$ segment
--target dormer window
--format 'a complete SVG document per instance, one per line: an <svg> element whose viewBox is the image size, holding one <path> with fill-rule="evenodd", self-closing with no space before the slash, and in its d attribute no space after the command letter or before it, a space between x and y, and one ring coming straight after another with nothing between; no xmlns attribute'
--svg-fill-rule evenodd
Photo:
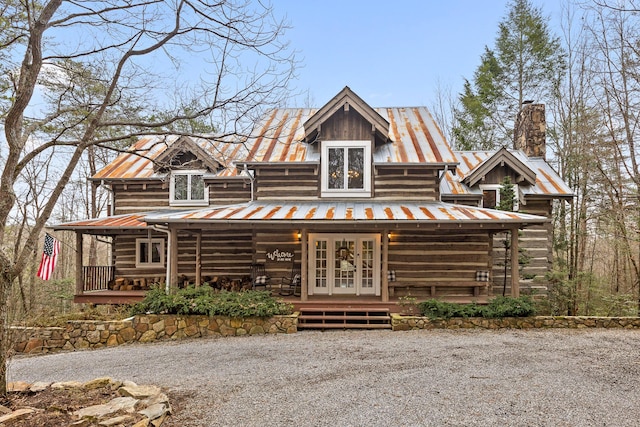
<svg viewBox="0 0 640 427"><path fill-rule="evenodd" d="M323 141L322 196L347 197L371 197L371 141Z"/></svg>
<svg viewBox="0 0 640 427"><path fill-rule="evenodd" d="M209 198L208 189L205 185L204 180L204 171L199 170L197 171L173 171L171 175L170 200L170 204L174 206L199 206L208 205Z"/></svg>
<svg viewBox="0 0 640 427"><path fill-rule="evenodd" d="M484 184L479 186L483 193L482 200L482 207L484 208L495 209L499 206L501 201L501 197L500 190L502 186L499 184ZM516 195L513 202L513 211L519 211L519 199L517 195L519 194L517 185L513 185L513 188Z"/></svg>

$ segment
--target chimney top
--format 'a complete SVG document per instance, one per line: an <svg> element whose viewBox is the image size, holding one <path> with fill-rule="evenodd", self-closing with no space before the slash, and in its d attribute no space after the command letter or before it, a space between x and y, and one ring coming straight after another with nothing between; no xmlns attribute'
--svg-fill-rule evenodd
<svg viewBox="0 0 640 427"><path fill-rule="evenodd" d="M514 135L514 148L523 150L528 157L537 157L546 158L546 141L545 104L533 104L532 101L525 101L521 110L517 116Z"/></svg>

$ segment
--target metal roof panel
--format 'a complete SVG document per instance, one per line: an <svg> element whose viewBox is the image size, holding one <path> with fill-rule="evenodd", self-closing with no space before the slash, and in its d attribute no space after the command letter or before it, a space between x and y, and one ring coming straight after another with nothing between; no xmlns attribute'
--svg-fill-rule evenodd
<svg viewBox="0 0 640 427"><path fill-rule="evenodd" d="M336 221L411 222L496 222L539 223L548 221L546 217L467 206L462 206L440 202L418 203L403 203L399 204L364 201L328 201L295 203L291 202L267 202L256 201L238 205L212 207L184 212L175 212L167 211L148 215L145 220L151 222L221 222L251 222L270 221L309 222L318 223Z"/></svg>
<svg viewBox="0 0 640 427"><path fill-rule="evenodd" d="M519 190L526 196L565 197L573 197L573 192L547 162L541 158L530 158L520 150L507 150L536 174L536 185L519 185ZM455 175L448 171L440 182L440 191L442 195L481 195L481 191L476 187L470 187L463 183L464 178L483 164L493 155L496 151L478 151L474 152L465 151L461 152L454 152L456 159L459 163Z"/></svg>

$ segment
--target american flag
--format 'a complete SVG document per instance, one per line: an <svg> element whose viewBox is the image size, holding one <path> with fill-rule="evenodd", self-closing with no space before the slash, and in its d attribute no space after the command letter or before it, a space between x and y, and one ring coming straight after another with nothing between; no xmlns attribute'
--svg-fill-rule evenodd
<svg viewBox="0 0 640 427"><path fill-rule="evenodd" d="M60 251L60 242L48 233L45 237L43 253L41 262L36 276L44 280L49 280L54 269L57 261L57 257Z"/></svg>

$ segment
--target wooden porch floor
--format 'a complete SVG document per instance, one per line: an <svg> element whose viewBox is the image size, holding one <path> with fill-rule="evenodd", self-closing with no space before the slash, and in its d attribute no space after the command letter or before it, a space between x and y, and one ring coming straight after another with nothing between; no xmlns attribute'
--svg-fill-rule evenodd
<svg viewBox="0 0 640 427"><path fill-rule="evenodd" d="M100 305L105 304L105 305L112 304L132 304L143 300L147 291L138 290L134 291L124 291L102 290L97 291L89 291L82 294L74 296L74 303L83 303Z"/></svg>

